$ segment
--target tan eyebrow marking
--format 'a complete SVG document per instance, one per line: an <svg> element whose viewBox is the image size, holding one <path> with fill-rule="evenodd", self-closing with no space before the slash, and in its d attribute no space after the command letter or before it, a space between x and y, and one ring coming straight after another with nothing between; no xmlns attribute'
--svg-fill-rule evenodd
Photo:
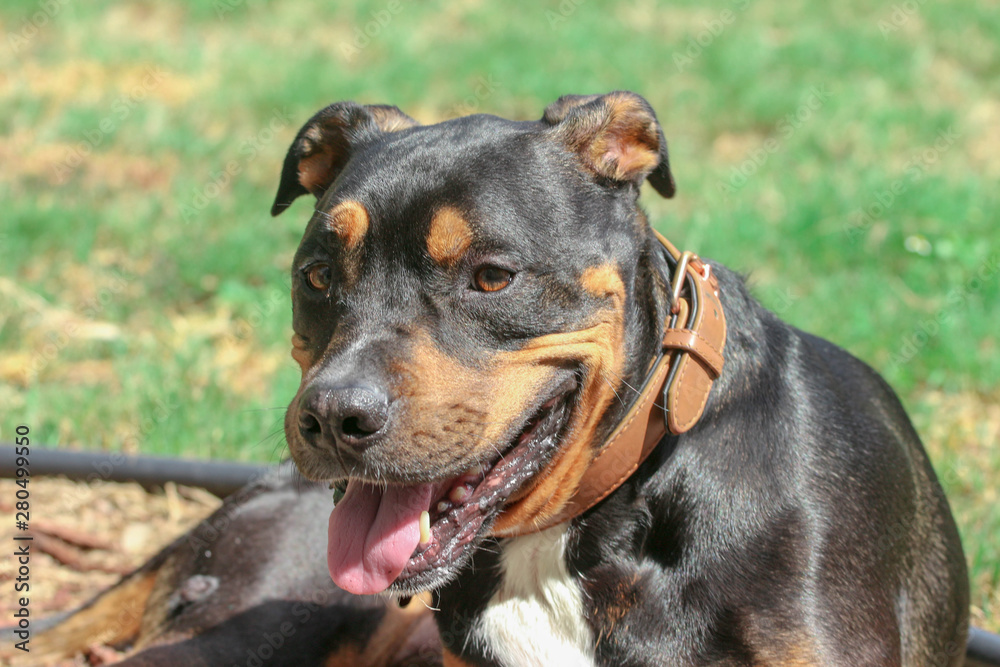
<svg viewBox="0 0 1000 667"><path fill-rule="evenodd" d="M369 216L367 211L361 203L352 200L348 200L340 203L329 212L329 218L326 226L339 237L347 250L352 250L360 244L369 228Z"/></svg>
<svg viewBox="0 0 1000 667"><path fill-rule="evenodd" d="M450 206L446 206L436 211L431 220L430 228L427 238L427 246L430 256L437 262L444 265L451 265L461 258L472 242L472 231L468 222L458 209Z"/></svg>
<svg viewBox="0 0 1000 667"><path fill-rule="evenodd" d="M608 264L586 267L581 275L580 281L585 290L590 294L596 297L606 297L619 295L624 292L624 286L620 275L614 266Z"/></svg>

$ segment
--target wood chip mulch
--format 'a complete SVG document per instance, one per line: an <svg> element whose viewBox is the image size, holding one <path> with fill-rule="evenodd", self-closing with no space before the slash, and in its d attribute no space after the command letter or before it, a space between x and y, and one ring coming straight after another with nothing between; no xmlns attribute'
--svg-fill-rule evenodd
<svg viewBox="0 0 1000 667"><path fill-rule="evenodd" d="M30 566L30 613L34 620L73 609L116 582L123 575L141 564L175 538L191 528L222 504L219 499L204 490L167 483L164 488L149 492L135 483L75 482L60 478L32 478L30 482L30 531L17 530L14 518L17 487L14 480L0 478L0 515L9 518L0 528L0 540L7 545L13 544L14 535L32 535ZM0 587L7 589L17 574L16 558L0 558ZM14 595L0 596L0 617L10 619L18 604Z"/></svg>

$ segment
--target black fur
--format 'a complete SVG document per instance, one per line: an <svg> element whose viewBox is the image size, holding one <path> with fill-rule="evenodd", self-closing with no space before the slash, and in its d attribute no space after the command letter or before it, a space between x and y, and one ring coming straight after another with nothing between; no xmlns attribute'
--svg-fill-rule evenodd
<svg viewBox="0 0 1000 667"><path fill-rule="evenodd" d="M948 506L918 438L893 392L873 370L832 344L788 326L753 301L740 278L714 263L728 322L726 365L699 424L681 437L667 437L642 469L605 501L572 523L571 569L580 581L601 664L745 665L804 660L847 665L958 665L961 655L947 656L947 646L966 633L968 595L964 557ZM296 327L326 351L335 335L352 342L400 323L431 321L438 344L460 358L477 359L482 350L515 349L534 336L575 328L592 306L573 282L585 267L609 261L620 267L628 292L625 388L639 385L663 323L667 272L638 207L636 182L615 182L588 174L558 142L547 140L546 131L580 114L599 113L602 97L564 97L547 112L542 126L478 115L352 143L351 158L318 208L346 198L362 200L383 225L369 230L362 286L340 296L334 310L296 294ZM468 305L456 296L466 283L429 265L422 250L428 212L442 201L473 211L481 235L489 238L500 261L516 267L522 283L505 298ZM439 626L466 660L487 665L490 651L467 632L499 581L493 549L483 548L437 594ZM666 195L674 193L663 141L658 183ZM324 244L316 232L308 230L297 263ZM614 426L626 406L620 403L605 415L604 433ZM334 363L340 370L358 362L345 356Z"/></svg>
<svg viewBox="0 0 1000 667"><path fill-rule="evenodd" d="M570 523L567 566L581 590L598 665L864 665L957 666L963 662L969 599L964 557L950 510L921 444L895 394L872 369L832 344L787 325L752 299L740 277L713 262L728 325L725 366L697 426L681 436L667 436L635 474L605 500ZM646 101L630 94L560 98L539 122L518 123L481 114L420 128L410 119L385 131L399 110L340 103L320 112L301 130L288 154L273 212L279 213L307 189L298 182L300 161L320 144L332 152L328 170L311 190L318 202L293 265L294 329L305 338L312 359L303 387L365 386L387 405L385 433L363 452L301 444L295 401L286 426L299 467L311 477L336 479L356 473L399 484L449 478L469 464L465 446L420 462L405 458L393 432L404 428L392 412L409 397L392 394L393 364L405 360L410 338L419 327L449 356L472 367L497 350L516 351L536 336L578 329L602 304L579 285L585 268L611 263L626 288L624 364L617 402L602 416L596 447L620 420L656 351L666 314L669 272L637 201L643 177L667 197L675 192L662 131ZM494 652L475 624L504 576L499 554L505 541L486 536L487 525L475 545L435 581L434 605L443 648L471 665L493 665ZM431 215L442 203L462 209L476 229L470 252L455 265L440 266L428 258L426 240ZM372 218L359 250L349 252L328 228L326 212L346 199L362 202ZM629 171L629 158L590 152L579 127L617 128L612 147L631 141L659 158L654 165ZM474 270L485 264L510 268L516 275L509 289L496 294L475 293L469 286ZM256 528L278 543L316 543L278 515ZM305 274L317 262L330 266L333 282L326 292L308 287ZM303 655L289 654L274 664L310 664ZM254 569L244 576L248 583L270 574ZM224 655L243 655L238 641Z"/></svg>

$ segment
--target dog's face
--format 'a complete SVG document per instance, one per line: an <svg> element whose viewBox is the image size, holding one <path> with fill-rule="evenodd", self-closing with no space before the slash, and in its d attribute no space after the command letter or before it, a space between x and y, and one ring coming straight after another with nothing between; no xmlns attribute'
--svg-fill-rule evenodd
<svg viewBox="0 0 1000 667"><path fill-rule="evenodd" d="M635 208L639 185L646 176L666 197L674 193L662 133L649 104L631 93L560 98L539 122L513 122L481 114L423 127L394 108L340 103L324 109L303 127L289 151L273 213L279 213L301 194L312 193L318 199L292 267L294 323L293 356L302 368L302 383L285 416L286 437L297 466L310 478L346 483L346 494L331 515L329 566L335 581L350 592L371 593L388 589L403 593L437 587L455 573L489 529L499 534L558 512L571 496L607 426L601 422L628 367L626 329L632 316L634 267L645 240L645 221Z"/></svg>

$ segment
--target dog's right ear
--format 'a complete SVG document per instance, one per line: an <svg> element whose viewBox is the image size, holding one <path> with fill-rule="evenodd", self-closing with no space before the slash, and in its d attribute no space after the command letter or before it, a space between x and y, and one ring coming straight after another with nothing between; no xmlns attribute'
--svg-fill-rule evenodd
<svg viewBox="0 0 1000 667"><path fill-rule="evenodd" d="M596 175L616 182L631 182L638 186L645 177L662 197L671 198L675 193L675 183L670 168L667 146L662 129L650 104L643 97L628 91L617 91L604 95L565 95L547 107L541 121L552 127L551 135L579 157L584 168Z"/></svg>
<svg viewBox="0 0 1000 667"><path fill-rule="evenodd" d="M361 105L348 101L330 105L313 116L299 131L286 156L276 197L271 210L272 217L280 214L299 196L310 193L319 199L348 162L354 150L363 143L384 133L400 131L420 124L393 105Z"/></svg>

